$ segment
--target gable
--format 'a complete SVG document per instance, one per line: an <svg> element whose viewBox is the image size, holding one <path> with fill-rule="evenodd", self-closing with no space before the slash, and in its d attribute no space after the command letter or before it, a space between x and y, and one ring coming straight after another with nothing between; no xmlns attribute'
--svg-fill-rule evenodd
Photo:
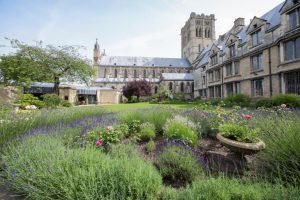
<svg viewBox="0 0 300 200"><path fill-rule="evenodd" d="M295 6L296 6L300 4L300 1L298 0L299 1L295 0L286 0L284 4L280 10L281 15L282 14L286 12Z"/></svg>
<svg viewBox="0 0 300 200"><path fill-rule="evenodd" d="M214 43L210 50L209 56L213 55L220 51L220 49L218 47L218 45L217 47Z"/></svg>
<svg viewBox="0 0 300 200"><path fill-rule="evenodd" d="M251 21L250 25L248 27L247 32L246 30L247 34L251 33L251 32L256 30L260 27L266 24L267 21L263 19L256 17L254 17Z"/></svg>
<svg viewBox="0 0 300 200"><path fill-rule="evenodd" d="M230 35L227 40L225 44L227 46L228 46L235 42L240 38L236 36L237 35L231 34Z"/></svg>

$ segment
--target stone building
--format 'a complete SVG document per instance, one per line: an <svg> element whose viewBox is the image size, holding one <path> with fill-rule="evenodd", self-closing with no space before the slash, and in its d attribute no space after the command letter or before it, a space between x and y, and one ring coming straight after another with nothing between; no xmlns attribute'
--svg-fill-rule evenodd
<svg viewBox="0 0 300 200"><path fill-rule="evenodd" d="M121 92L124 85L131 81L145 80L150 82L152 87L152 92L153 94L157 92L161 82L164 82L163 75L166 74L176 77L182 77L182 79L178 80L179 84L190 85L190 80L186 81L184 77L185 74L189 74L192 75L192 69L191 65L187 59L183 58L170 58L148 57L139 57L117 56L108 56L100 52L100 47L97 39L94 48L94 66L96 70L96 76L94 80L94 86L101 87L107 87L116 89ZM186 94L193 95L192 90L188 87L183 86L184 90L171 90L174 92L182 92Z"/></svg>
<svg viewBox="0 0 300 200"><path fill-rule="evenodd" d="M226 33L214 41L199 54L193 63L195 87L194 92L194 97L209 98L221 98L240 93L246 94L254 98L263 96L268 97L282 93L291 93L300 95L300 5L299 0L287 0L262 16L253 18L248 26L245 26L244 19L240 18L236 19L232 28Z"/></svg>

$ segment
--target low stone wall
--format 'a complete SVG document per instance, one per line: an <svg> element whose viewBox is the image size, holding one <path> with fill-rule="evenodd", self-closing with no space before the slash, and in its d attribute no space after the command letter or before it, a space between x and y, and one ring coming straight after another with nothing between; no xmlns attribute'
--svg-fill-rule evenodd
<svg viewBox="0 0 300 200"><path fill-rule="evenodd" d="M97 90L97 98L98 102L96 103L101 104L119 104L121 99L121 93L116 90L103 90L99 89L101 90Z"/></svg>

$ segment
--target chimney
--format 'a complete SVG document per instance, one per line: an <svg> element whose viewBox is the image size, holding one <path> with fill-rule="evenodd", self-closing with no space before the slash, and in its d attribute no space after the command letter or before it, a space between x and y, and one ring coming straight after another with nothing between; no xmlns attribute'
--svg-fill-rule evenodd
<svg viewBox="0 0 300 200"><path fill-rule="evenodd" d="M236 20L235 18L234 25L235 27L240 26L244 26L245 24L245 19L243 18L237 18Z"/></svg>

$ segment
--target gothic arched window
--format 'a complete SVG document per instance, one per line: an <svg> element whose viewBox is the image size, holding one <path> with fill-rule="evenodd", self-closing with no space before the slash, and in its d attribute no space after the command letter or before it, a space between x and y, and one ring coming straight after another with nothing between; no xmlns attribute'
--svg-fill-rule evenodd
<svg viewBox="0 0 300 200"><path fill-rule="evenodd" d="M207 38L207 29L205 29L205 38Z"/></svg>
<svg viewBox="0 0 300 200"><path fill-rule="evenodd" d="M125 69L124 72L124 78L128 78L127 69Z"/></svg>
<svg viewBox="0 0 300 200"><path fill-rule="evenodd" d="M117 69L115 69L114 72L114 77L117 78L118 74Z"/></svg>
<svg viewBox="0 0 300 200"><path fill-rule="evenodd" d="M212 37L211 36L210 30L208 30L207 35L208 38Z"/></svg>
<svg viewBox="0 0 300 200"><path fill-rule="evenodd" d="M172 91L173 89L173 83L171 81L169 84L169 90Z"/></svg>
<svg viewBox="0 0 300 200"><path fill-rule="evenodd" d="M196 37L200 36L198 34L198 28L196 28Z"/></svg>
<svg viewBox="0 0 300 200"><path fill-rule="evenodd" d="M184 84L185 83L181 82L180 87L181 92L184 92Z"/></svg>
<svg viewBox="0 0 300 200"><path fill-rule="evenodd" d="M155 78L156 74L154 69L152 72L152 78Z"/></svg>
<svg viewBox="0 0 300 200"><path fill-rule="evenodd" d="M144 72L143 77L146 78L147 76L147 71L145 69Z"/></svg>
<svg viewBox="0 0 300 200"><path fill-rule="evenodd" d="M158 90L158 87L156 85L154 89L155 94L157 94Z"/></svg>
<svg viewBox="0 0 300 200"><path fill-rule="evenodd" d="M106 78L106 75L107 71L105 67L104 71L103 78Z"/></svg>
<svg viewBox="0 0 300 200"><path fill-rule="evenodd" d="M202 28L199 28L199 32L198 35L199 37L203 37L202 30Z"/></svg>
<svg viewBox="0 0 300 200"><path fill-rule="evenodd" d="M134 78L137 78L137 72L138 71L134 70Z"/></svg>

